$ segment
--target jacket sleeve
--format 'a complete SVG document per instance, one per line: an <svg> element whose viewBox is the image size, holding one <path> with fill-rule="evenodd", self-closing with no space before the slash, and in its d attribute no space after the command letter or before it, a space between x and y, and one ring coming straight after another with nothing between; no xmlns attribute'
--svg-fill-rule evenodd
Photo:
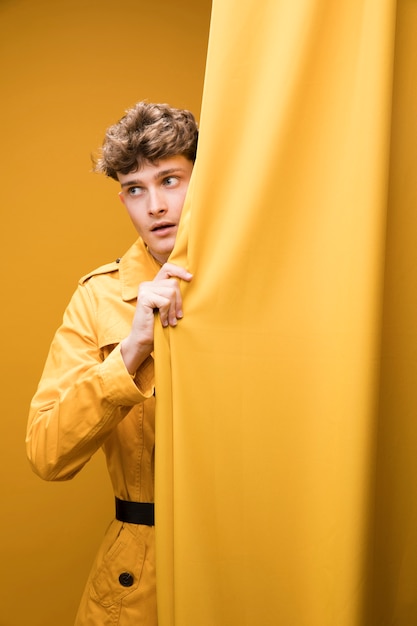
<svg viewBox="0 0 417 626"><path fill-rule="evenodd" d="M97 333L96 306L86 285L80 285L73 296L64 316L62 325L56 333L51 345L39 386L30 407L26 441L28 457L34 471L44 480L64 480L72 478L86 463L134 405L143 402L153 394L153 361L150 356L143 365L134 382L128 372L121 357L119 343L106 357L99 345Z"/></svg>

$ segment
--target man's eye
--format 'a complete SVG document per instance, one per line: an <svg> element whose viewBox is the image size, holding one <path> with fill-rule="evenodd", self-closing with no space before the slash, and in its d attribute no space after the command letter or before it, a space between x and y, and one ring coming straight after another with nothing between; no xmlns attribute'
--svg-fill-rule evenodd
<svg viewBox="0 0 417 626"><path fill-rule="evenodd" d="M133 187L129 187L127 191L129 195L133 196L137 196L141 194L142 190L142 188L137 186L131 186Z"/></svg>
<svg viewBox="0 0 417 626"><path fill-rule="evenodd" d="M170 186L174 186L177 184L178 180L178 178L174 176L170 176L164 179L164 185L170 187Z"/></svg>

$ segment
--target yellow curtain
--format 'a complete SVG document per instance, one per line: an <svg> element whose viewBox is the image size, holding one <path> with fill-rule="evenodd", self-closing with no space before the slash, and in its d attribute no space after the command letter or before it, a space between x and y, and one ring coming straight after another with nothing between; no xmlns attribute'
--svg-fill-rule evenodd
<svg viewBox="0 0 417 626"><path fill-rule="evenodd" d="M415 330L409 317L403 352L394 352L401 317L395 317L395 305L386 308L392 317L384 317L384 305L391 296L384 288L387 202L398 201L389 183L396 7L395 0L263 0L214 0L203 98L199 152L172 261L186 266L195 275L191 284L183 286L185 316L177 328L157 333L157 547L160 626L410 626L417 623L416 586L408 577L417 561L405 548L416 545L416 501L408 487L395 496L395 488L413 467L414 426L406 395L396 390L401 406L391 397L390 358L407 369L409 384L417 371ZM401 438L410 436L398 480L391 478L401 457ZM415 2L407 1L405 10L415 19ZM395 431L398 411L402 412L402 432ZM394 457L390 453L391 435L396 440ZM407 539L391 539L406 529ZM411 515L404 526L402 511Z"/></svg>

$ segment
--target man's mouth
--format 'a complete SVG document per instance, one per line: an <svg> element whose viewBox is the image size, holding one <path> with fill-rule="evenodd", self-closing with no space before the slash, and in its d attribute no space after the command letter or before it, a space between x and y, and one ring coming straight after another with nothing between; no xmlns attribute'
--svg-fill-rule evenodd
<svg viewBox="0 0 417 626"><path fill-rule="evenodd" d="M175 225L171 223L168 223L163 222L156 224L149 230L154 233L160 233L162 234L167 232L172 229Z"/></svg>

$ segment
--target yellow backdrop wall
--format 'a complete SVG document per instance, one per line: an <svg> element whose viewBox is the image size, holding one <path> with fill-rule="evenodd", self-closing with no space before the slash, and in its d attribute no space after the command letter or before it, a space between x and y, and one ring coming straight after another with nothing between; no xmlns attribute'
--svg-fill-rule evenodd
<svg viewBox="0 0 417 626"><path fill-rule="evenodd" d="M2 0L0 7L0 34L2 86L1 121L2 224L0 231L3 261L1 269L2 304L0 312L3 327L1 369L2 401L2 435L0 439L1 512L0 571L1 604L0 619L1 626L71 626L92 558L113 512L112 496L102 458L99 454L79 476L68 484L45 484L31 473L25 455L24 439L29 402L38 382L50 340L79 277L89 270L122 254L136 235L123 211L114 182L92 174L90 155L100 144L106 127L118 119L126 108L138 100L163 101L192 110L199 116L211 4L209 0L187 0L151 2L128 0L119 5L107 0Z"/></svg>

